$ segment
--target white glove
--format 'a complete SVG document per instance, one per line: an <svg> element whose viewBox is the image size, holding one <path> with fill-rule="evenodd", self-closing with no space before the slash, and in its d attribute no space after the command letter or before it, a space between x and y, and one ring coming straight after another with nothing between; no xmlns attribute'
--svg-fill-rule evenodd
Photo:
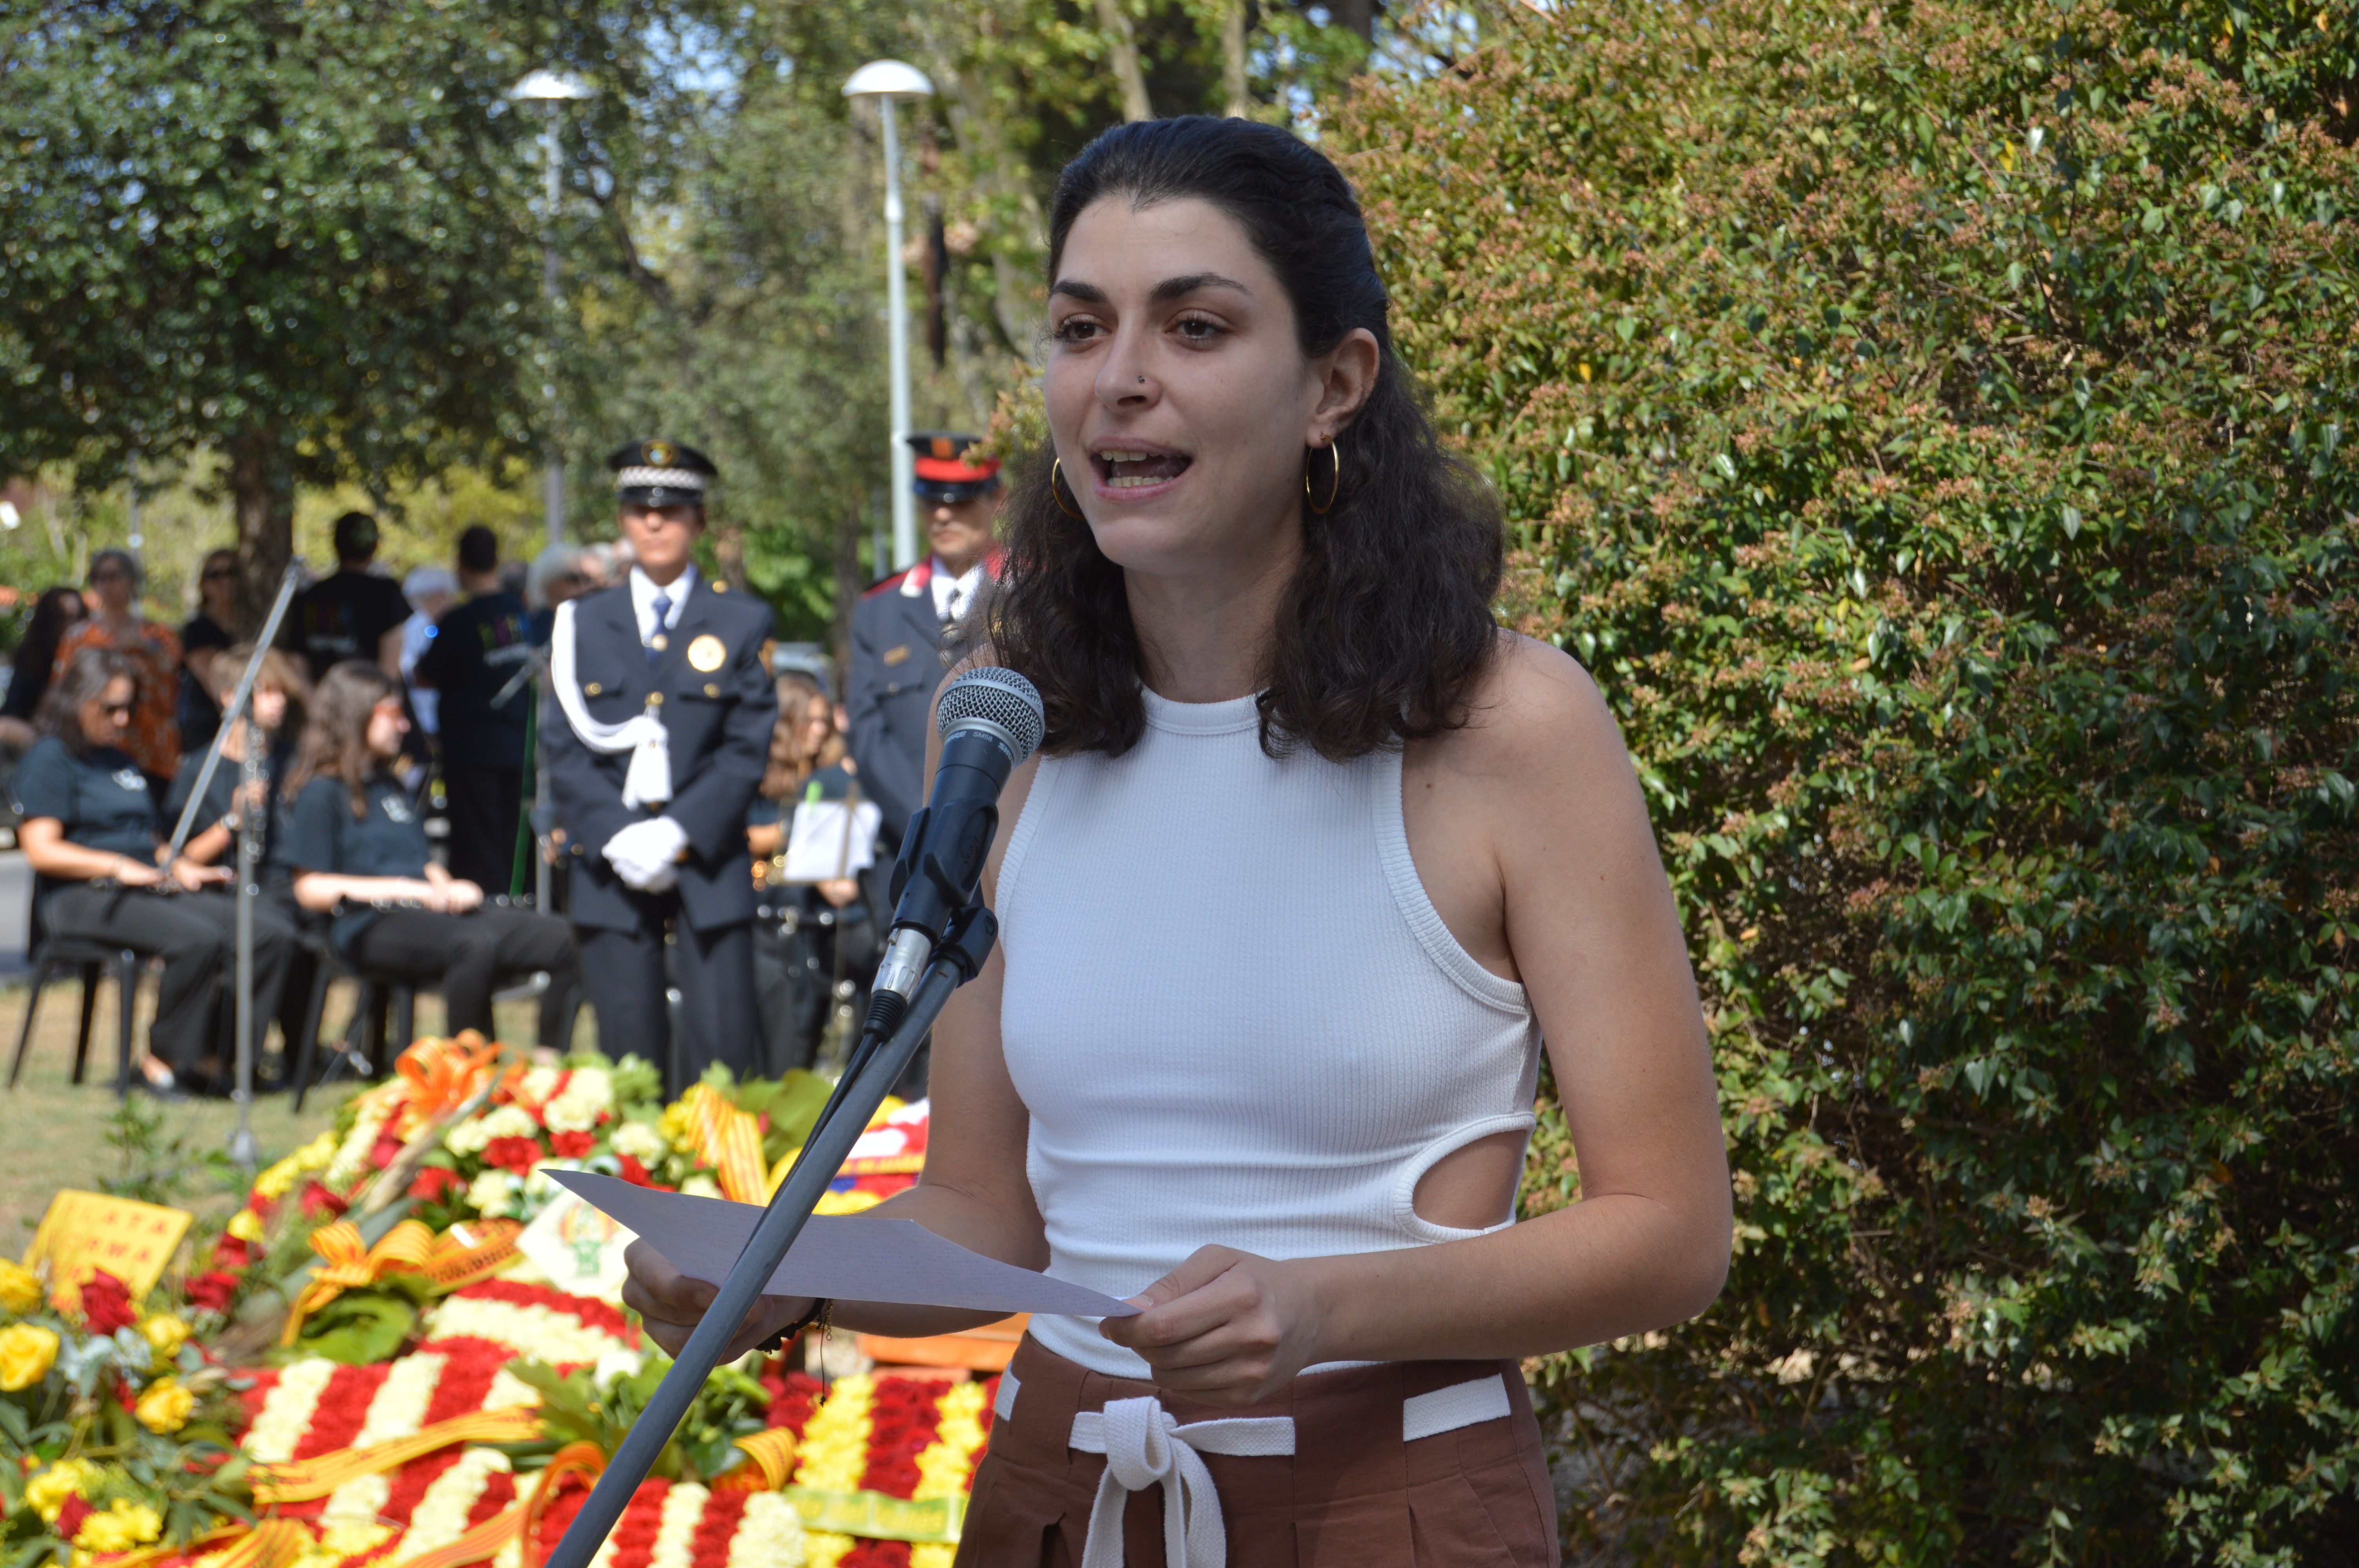
<svg viewBox="0 0 2359 1568"><path fill-rule="evenodd" d="M677 858L689 843L686 830L669 816L659 816L632 824L614 834L601 850L626 885L644 892L661 892L677 884Z"/></svg>

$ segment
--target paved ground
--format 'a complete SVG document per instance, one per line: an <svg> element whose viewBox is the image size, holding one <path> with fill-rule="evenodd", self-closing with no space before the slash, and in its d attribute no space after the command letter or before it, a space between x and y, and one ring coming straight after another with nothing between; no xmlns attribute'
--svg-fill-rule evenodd
<svg viewBox="0 0 2359 1568"><path fill-rule="evenodd" d="M0 1256L20 1257L53 1191L65 1186L92 1187L100 1174L118 1174L122 1155L104 1141L116 1100L111 1090L115 1034L114 986L103 983L93 1023L90 1081L78 1088L70 1082L80 989L71 980L52 984L44 996L23 1078L14 1092L0 1092ZM252 1121L263 1162L273 1161L330 1125L336 1102L352 1090L348 1081L340 1080L324 1092L312 1094L299 1118L287 1095L267 1096L256 1102ZM223 1099L162 1105L164 1142L178 1139L190 1154L225 1149L237 1118L234 1105ZM183 1206L221 1211L243 1200L245 1186L234 1177L199 1171L196 1184L181 1200ZM0 1068L14 1051L30 989L20 983L0 987ZM504 1039L532 1040L535 1011L529 1000L498 1004L497 1020ZM324 1036L332 1038L351 1011L353 987L341 982L330 989ZM443 1022L439 998L420 996L416 1024L423 1034L440 1032ZM143 1042L155 992L152 979L142 988L137 1036ZM585 1008L577 1041L591 1044L595 1029Z"/></svg>

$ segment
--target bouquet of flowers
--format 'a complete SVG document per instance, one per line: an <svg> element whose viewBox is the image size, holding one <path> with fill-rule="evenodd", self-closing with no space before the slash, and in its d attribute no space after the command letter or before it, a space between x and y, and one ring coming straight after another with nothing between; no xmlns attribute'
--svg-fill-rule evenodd
<svg viewBox="0 0 2359 1568"><path fill-rule="evenodd" d="M0 1552L11 1568L49 1562L83 1565L92 1554L187 1542L248 1513L248 1465L232 1433L242 1422L235 1379L203 1357L186 1319L169 1312L141 1314L122 1281L102 1270L81 1282L72 1311L51 1300L37 1274L0 1260Z"/></svg>

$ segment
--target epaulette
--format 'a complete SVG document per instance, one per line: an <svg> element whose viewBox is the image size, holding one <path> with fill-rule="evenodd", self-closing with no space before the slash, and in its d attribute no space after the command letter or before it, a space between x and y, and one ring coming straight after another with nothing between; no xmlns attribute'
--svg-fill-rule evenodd
<svg viewBox="0 0 2359 1568"><path fill-rule="evenodd" d="M890 589L897 589L916 568L912 566L882 579L862 593L861 598L864 600L879 596Z"/></svg>

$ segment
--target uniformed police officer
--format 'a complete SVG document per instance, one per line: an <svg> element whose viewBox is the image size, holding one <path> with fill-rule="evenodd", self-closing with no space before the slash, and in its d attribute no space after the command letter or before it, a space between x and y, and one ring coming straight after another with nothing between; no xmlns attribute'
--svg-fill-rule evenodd
<svg viewBox="0 0 2359 1568"><path fill-rule="evenodd" d="M851 745L864 788L881 808L884 851L889 855L921 801L931 697L945 669L962 655L969 612L995 576L995 518L1002 494L997 459L971 460L965 453L980 438L947 432L923 432L908 438L916 453L914 487L927 518L930 554L925 561L875 584L854 607L847 697Z"/></svg>
<svg viewBox="0 0 2359 1568"><path fill-rule="evenodd" d="M763 775L777 699L760 656L773 621L768 606L702 579L691 561L715 468L701 452L671 441L647 439L614 453L623 532L636 557L625 582L560 606L550 646L551 681L564 720L549 724L549 770L557 818L574 874L569 912L580 941L582 976L609 1054L662 1047L669 1090L676 1095L716 1060L742 1077L757 1070L761 1056L749 927L756 908L745 827L746 810ZM670 1042L666 1000L665 931L669 926L680 996L683 1039Z"/></svg>

